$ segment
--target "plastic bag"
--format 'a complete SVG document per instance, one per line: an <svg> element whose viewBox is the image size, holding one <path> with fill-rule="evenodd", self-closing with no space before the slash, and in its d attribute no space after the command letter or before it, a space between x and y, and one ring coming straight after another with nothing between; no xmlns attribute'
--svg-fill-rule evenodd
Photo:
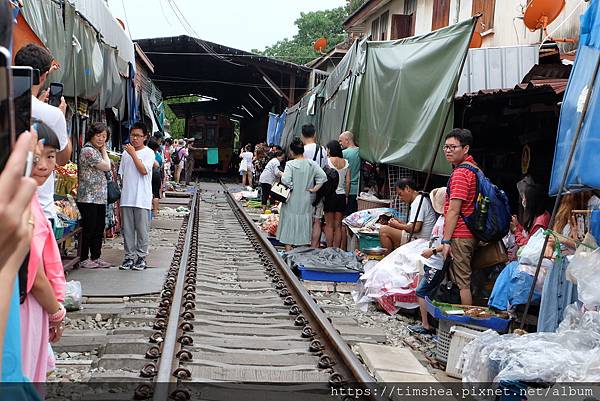
<svg viewBox="0 0 600 401"><path fill-rule="evenodd" d="M70 281L66 283L66 293L64 302L64 306L67 311L75 311L80 310L82 301L82 289L80 281Z"/></svg>
<svg viewBox="0 0 600 401"><path fill-rule="evenodd" d="M545 239L544 230L541 228L532 235L531 235L526 245L521 248L518 253L519 262L523 264L537 266L538 261L544 244Z"/></svg>
<svg viewBox="0 0 600 401"><path fill-rule="evenodd" d="M580 246L570 263L567 269L567 276L575 278L577 286L578 296L580 301L589 306L600 305L600 291L597 290L600 288L600 249L592 250L584 246Z"/></svg>
<svg viewBox="0 0 600 401"><path fill-rule="evenodd" d="M366 295L376 299L381 297L389 293L403 293L414 291L411 287L420 269L421 259L420 255L425 248L427 248L428 242L423 239L417 239L396 249L382 260L374 267L363 274L360 279L364 281Z"/></svg>

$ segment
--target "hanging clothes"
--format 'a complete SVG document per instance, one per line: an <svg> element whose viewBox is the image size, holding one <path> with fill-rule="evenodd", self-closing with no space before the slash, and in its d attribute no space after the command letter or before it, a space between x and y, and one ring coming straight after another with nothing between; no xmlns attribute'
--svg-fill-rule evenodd
<svg viewBox="0 0 600 401"><path fill-rule="evenodd" d="M577 301L577 286L566 279L566 272L569 262L567 257L562 255L557 257L552 268L550 268L544 282L541 297L541 301L537 329L538 332L555 332L564 317L565 308L569 305Z"/></svg>

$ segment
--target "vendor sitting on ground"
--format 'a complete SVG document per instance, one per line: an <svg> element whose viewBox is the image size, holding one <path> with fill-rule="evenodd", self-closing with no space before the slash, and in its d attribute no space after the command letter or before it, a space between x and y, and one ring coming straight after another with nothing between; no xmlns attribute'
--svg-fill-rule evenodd
<svg viewBox="0 0 600 401"><path fill-rule="evenodd" d="M440 215L437 220L432 230L429 248L425 249L421 254L424 267L424 274L420 281L416 291L418 301L422 320L422 325L413 325L408 327L411 332L424 335L434 334L435 330L429 324L425 297L431 297L438 287L442 282L444 278L443 268L444 260L442 254L443 249L441 242L443 236L444 220L443 210L446 197L446 187L434 189L430 195L431 202L434 210Z"/></svg>
<svg viewBox="0 0 600 401"><path fill-rule="evenodd" d="M436 215L432 207L431 202L427 197L424 198L417 217L421 195L417 192L415 181L411 178L406 177L399 179L396 185L396 190L401 200L410 205L410 210L408 222L404 223L394 218L390 219L387 225L382 226L380 230L380 238L381 246L386 249L387 255L395 249L407 242L411 231L413 234L412 238L418 238L429 239L434 225L436 221ZM416 222L413 227L416 218Z"/></svg>

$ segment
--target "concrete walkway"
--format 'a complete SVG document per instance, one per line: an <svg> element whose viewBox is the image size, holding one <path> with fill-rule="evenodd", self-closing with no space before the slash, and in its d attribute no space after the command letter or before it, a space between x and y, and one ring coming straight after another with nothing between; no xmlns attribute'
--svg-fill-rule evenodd
<svg viewBox="0 0 600 401"><path fill-rule="evenodd" d="M84 297L113 297L136 296L161 292L165 275L171 264L183 219L169 214L171 210L180 206L187 206L191 198L166 198L161 203L159 215L151 224L149 244L149 254L147 260L148 268L144 271L122 271L117 268L122 263L124 255L122 237L120 236L105 241L102 252L102 258L111 263L115 266L108 269L76 269L69 272L67 280L75 280L81 282Z"/></svg>

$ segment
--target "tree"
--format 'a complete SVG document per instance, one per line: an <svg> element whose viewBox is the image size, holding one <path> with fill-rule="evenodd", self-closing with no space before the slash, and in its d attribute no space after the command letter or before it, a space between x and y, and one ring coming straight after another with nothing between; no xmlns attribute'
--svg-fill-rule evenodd
<svg viewBox="0 0 600 401"><path fill-rule="evenodd" d="M185 97L171 98L164 101L165 105L165 116L169 122L170 126L169 133L175 138L185 138L185 119L181 119L177 117L170 107L171 104L185 103L194 102L198 101L199 97L197 96L187 96Z"/></svg>
<svg viewBox="0 0 600 401"><path fill-rule="evenodd" d="M295 24L298 28L298 33L291 39L286 38L275 43L274 45L266 47L263 51L256 50L252 50L252 52L300 64L304 64L320 55L313 48L312 42L321 37L326 37L328 40L328 46L324 51L329 51L336 45L344 41L347 36L343 28L343 22L347 18L351 3L348 6L344 6L329 10L301 13Z"/></svg>
<svg viewBox="0 0 600 401"><path fill-rule="evenodd" d="M367 0L349 0L348 2L347 9L348 15L352 14L352 13L358 9L364 4L365 4Z"/></svg>

